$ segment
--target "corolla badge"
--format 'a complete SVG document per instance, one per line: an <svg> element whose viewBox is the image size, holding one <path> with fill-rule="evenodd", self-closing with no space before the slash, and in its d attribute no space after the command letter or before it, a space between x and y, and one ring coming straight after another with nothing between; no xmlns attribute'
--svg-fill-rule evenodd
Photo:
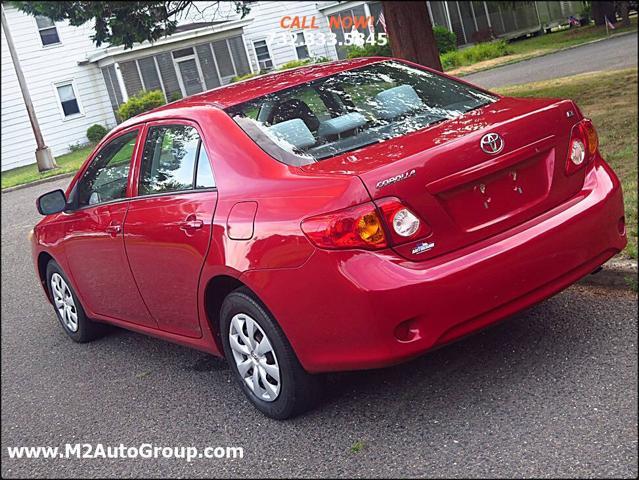
<svg viewBox="0 0 639 480"><path fill-rule="evenodd" d="M486 153L491 154L497 154L503 150L504 146L504 141L502 137L496 133L492 132L483 136L480 141L480 146L482 150Z"/></svg>
<svg viewBox="0 0 639 480"><path fill-rule="evenodd" d="M378 189L395 183L406 179L415 175L417 170L413 169L400 174L377 182L376 187Z"/></svg>

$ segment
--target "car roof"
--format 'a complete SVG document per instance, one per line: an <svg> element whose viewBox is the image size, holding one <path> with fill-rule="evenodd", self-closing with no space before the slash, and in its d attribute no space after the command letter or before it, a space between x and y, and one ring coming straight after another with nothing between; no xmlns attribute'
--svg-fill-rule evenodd
<svg viewBox="0 0 639 480"><path fill-rule="evenodd" d="M225 109L262 96L342 72L374 63L391 60L387 57L365 57L356 59L337 61L320 64L304 66L284 71L270 73L223 86L170 103L134 117L121 124L118 130L140 122L149 121L165 117L168 110L186 109L196 107L214 107Z"/></svg>

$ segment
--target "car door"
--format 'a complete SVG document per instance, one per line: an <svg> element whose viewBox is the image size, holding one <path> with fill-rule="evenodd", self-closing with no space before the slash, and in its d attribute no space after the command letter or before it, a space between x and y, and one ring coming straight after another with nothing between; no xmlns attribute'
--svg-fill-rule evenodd
<svg viewBox="0 0 639 480"><path fill-rule="evenodd" d="M201 336L198 314L198 286L200 273L209 247L212 221L217 201L217 195L211 167L197 125L191 122L167 120L148 124L136 185L137 197L131 201L124 226L124 238L131 270L143 298L160 329L176 334L193 337Z"/></svg>
<svg viewBox="0 0 639 480"><path fill-rule="evenodd" d="M64 249L71 274L77 288L88 309L98 315L157 328L157 324L150 315L140 295L130 270L124 247L123 226L129 204L127 193L129 189L132 162L141 141L141 127L136 127L122 133L104 145L92 159L70 193L69 197L70 209L66 212Z"/></svg>

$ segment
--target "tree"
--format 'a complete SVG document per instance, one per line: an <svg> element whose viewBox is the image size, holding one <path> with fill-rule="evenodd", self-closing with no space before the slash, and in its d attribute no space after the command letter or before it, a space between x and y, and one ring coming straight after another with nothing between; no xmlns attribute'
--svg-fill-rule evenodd
<svg viewBox="0 0 639 480"><path fill-rule="evenodd" d="M615 3L618 10L622 18L622 25L625 27L630 27L631 24L629 15L630 5L630 1L617 1Z"/></svg>
<svg viewBox="0 0 639 480"><path fill-rule="evenodd" d="M12 1L12 5L29 15L40 15L48 17L55 21L68 20L71 25L79 26L91 21L95 22L95 34L91 37L97 47L105 43L112 45L124 45L125 49L131 48L135 42L153 41L175 32L180 14L188 14L191 9L201 12L211 8L219 8L220 2L212 2L201 9L202 2L188 1L140 1L136 2L104 1L42 1L38 2L22 1ZM234 0L235 10L244 17L250 10L250 0Z"/></svg>
<svg viewBox="0 0 639 480"><path fill-rule="evenodd" d="M382 1L387 33L390 39L393 56L411 61L442 71L438 50L426 2L422 1Z"/></svg>
<svg viewBox="0 0 639 480"><path fill-rule="evenodd" d="M615 16L615 1L591 1L591 11L595 24L600 26L605 24L605 18L607 17L610 21L614 23L616 19Z"/></svg>

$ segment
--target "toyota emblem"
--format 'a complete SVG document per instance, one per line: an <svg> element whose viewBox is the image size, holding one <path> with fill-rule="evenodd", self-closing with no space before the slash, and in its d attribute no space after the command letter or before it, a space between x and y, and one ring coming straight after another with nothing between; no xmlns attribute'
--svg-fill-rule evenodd
<svg viewBox="0 0 639 480"><path fill-rule="evenodd" d="M481 149L485 152L489 154L497 154L503 150L504 146L504 142L502 138L499 134L495 133L488 133L481 138L480 145Z"/></svg>

